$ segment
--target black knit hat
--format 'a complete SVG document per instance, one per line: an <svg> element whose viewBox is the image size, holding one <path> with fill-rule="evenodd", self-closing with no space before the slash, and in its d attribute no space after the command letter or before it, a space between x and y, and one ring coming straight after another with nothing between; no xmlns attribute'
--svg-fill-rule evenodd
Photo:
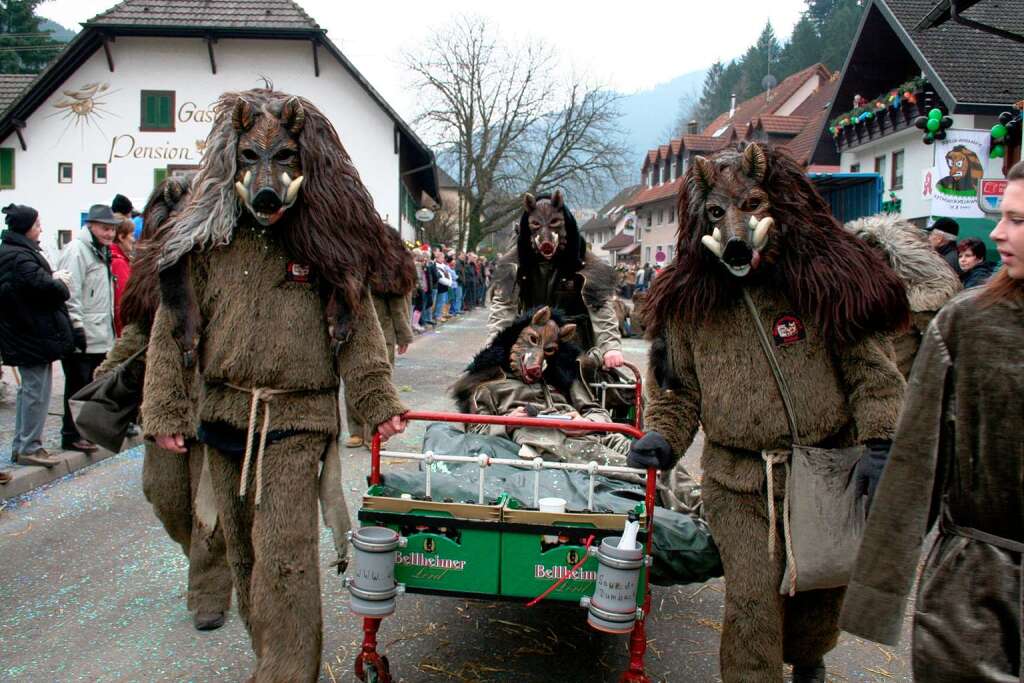
<svg viewBox="0 0 1024 683"><path fill-rule="evenodd" d="M8 228L19 234L26 234L34 225L38 217L38 212L33 208L23 205L11 204L1 210L6 216L5 220Z"/></svg>
<svg viewBox="0 0 1024 683"><path fill-rule="evenodd" d="M959 236L959 224L954 220L947 217L940 217L928 229L929 231L934 230L938 230L954 236Z"/></svg>
<svg viewBox="0 0 1024 683"><path fill-rule="evenodd" d="M126 216L131 216L133 211L133 206L130 200L122 194L116 194L111 203L111 208L115 213L119 213Z"/></svg>

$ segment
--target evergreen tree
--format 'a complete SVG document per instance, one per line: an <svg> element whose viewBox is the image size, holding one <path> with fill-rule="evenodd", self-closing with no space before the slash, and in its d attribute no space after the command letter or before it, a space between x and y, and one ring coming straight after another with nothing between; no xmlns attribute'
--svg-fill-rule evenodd
<svg viewBox="0 0 1024 683"><path fill-rule="evenodd" d="M41 20L35 13L36 8L43 0L0 0L0 73L38 73L57 55L62 44L52 39L49 32L41 31L39 25Z"/></svg>
<svg viewBox="0 0 1024 683"><path fill-rule="evenodd" d="M820 36L829 18L840 0L806 0L807 7L804 16L810 20Z"/></svg>
<svg viewBox="0 0 1024 683"><path fill-rule="evenodd" d="M710 67L706 75L701 95L694 112L694 117L697 121L701 130L709 124L719 113L717 108L719 91L724 68L720 59Z"/></svg>
<svg viewBox="0 0 1024 683"><path fill-rule="evenodd" d="M780 81L789 76L801 70L822 60L823 52L822 40L817 31L809 13L805 13L795 26L790 40L783 49L779 62L777 77Z"/></svg>
<svg viewBox="0 0 1024 683"><path fill-rule="evenodd" d="M767 74L773 74L778 81L776 66L779 60L782 50L770 22L767 22L756 43L750 47L741 60L741 69L742 73L737 97L739 101L755 96L764 90L762 82Z"/></svg>
<svg viewBox="0 0 1024 683"><path fill-rule="evenodd" d="M859 0L832 0L830 3L832 7L823 26L819 30L822 49L819 59L831 70L837 70L842 68L853 41L864 7Z"/></svg>
<svg viewBox="0 0 1024 683"><path fill-rule="evenodd" d="M722 113L729 110L732 94L736 93L737 103L750 98L764 91L762 83L765 76L770 73L780 82L786 77L820 62L833 71L841 68L849 51L864 8L864 0L806 0L806 9L785 46L780 46L771 24L767 23L755 44L750 47L740 59L731 61L726 65L716 62L708 73L697 109L697 118L704 127Z"/></svg>

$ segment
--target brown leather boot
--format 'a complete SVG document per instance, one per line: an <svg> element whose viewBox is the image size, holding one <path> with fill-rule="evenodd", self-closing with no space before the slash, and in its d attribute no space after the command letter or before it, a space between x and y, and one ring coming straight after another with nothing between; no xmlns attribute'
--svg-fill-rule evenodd
<svg viewBox="0 0 1024 683"><path fill-rule="evenodd" d="M55 455L48 453L45 449L41 448L30 453L20 453L17 457L17 462L19 465L36 466L43 466L51 469L61 461Z"/></svg>

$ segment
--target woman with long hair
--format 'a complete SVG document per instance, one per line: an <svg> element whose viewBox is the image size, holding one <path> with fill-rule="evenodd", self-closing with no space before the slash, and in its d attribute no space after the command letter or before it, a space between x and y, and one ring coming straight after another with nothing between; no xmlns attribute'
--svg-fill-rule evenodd
<svg viewBox="0 0 1024 683"><path fill-rule="evenodd" d="M121 317L121 302L132 272L132 260L134 255L135 233L135 223L130 217L122 216L123 220L116 228L114 241L111 245L111 271L114 277L114 323L116 336L120 338L123 328L123 323Z"/></svg>
<svg viewBox="0 0 1024 683"><path fill-rule="evenodd" d="M906 599L912 589L924 538L937 522L939 532L918 582L913 625L913 668L916 681L1021 681L1022 555L1024 548L1024 444L1020 423L1024 410L1024 229L1024 161L1012 166L1002 204L1002 218L991 234L1004 266L986 285L966 290L944 307L927 329L910 378L907 397L890 456L879 485L843 609L840 626L856 635L894 645L900 637Z"/></svg>

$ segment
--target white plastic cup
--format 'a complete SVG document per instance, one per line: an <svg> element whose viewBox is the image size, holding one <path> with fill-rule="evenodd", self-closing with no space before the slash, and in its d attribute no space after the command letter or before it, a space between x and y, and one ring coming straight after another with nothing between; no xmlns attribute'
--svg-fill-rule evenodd
<svg viewBox="0 0 1024 683"><path fill-rule="evenodd" d="M539 509L541 512L554 513L565 513L567 504L567 501L561 498L555 497L549 497L547 498L541 498L538 502Z"/></svg>

